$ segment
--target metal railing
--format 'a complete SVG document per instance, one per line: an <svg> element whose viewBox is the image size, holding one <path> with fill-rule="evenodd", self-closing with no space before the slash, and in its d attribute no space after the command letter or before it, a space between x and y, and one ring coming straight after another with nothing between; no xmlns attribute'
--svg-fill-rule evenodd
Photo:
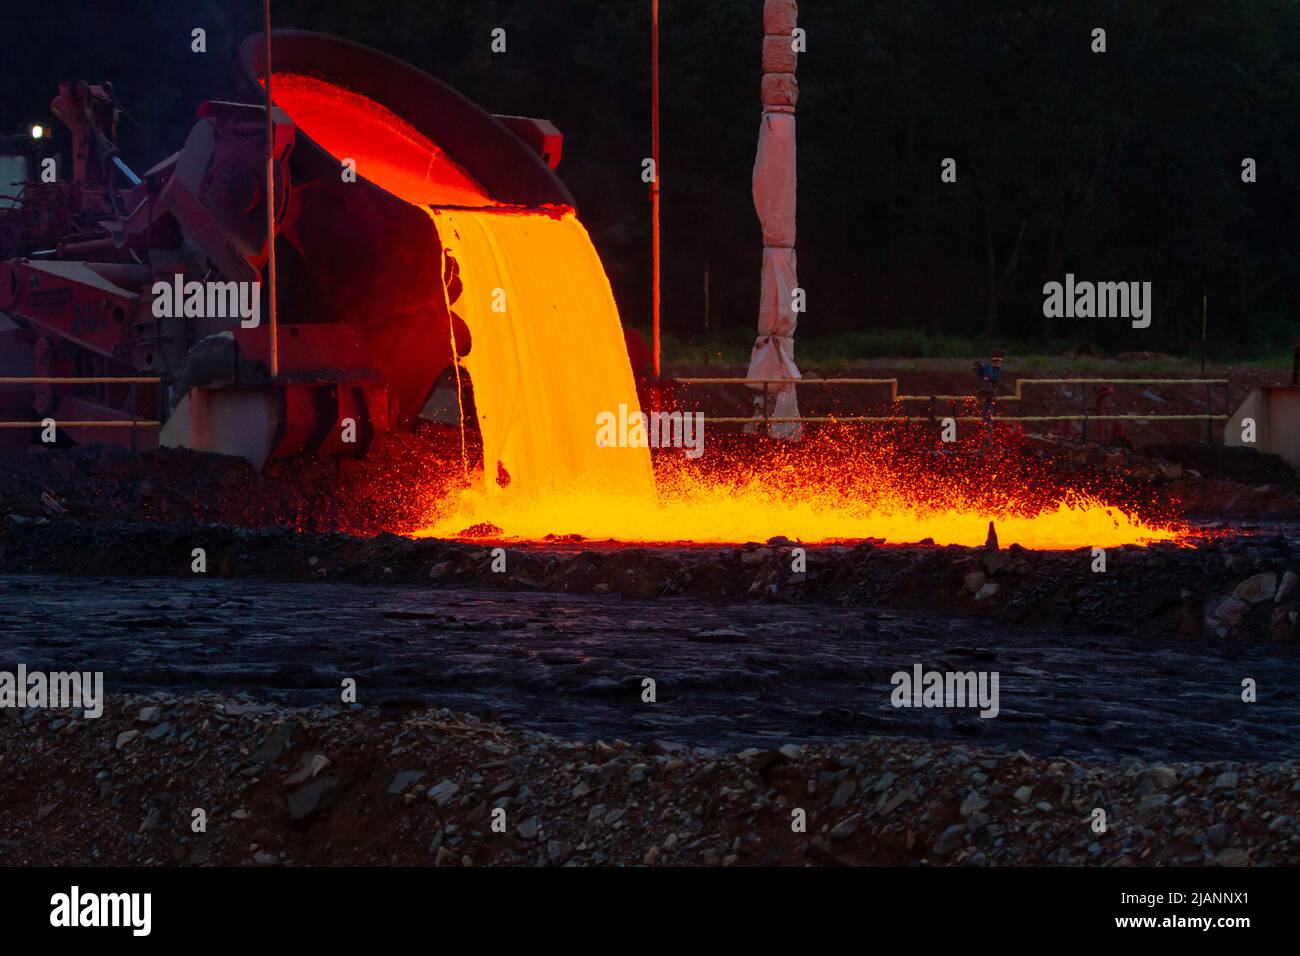
<svg viewBox="0 0 1300 956"><path fill-rule="evenodd" d="M133 410L135 406L135 386L140 385L161 385L162 379L158 377L118 377L96 376L78 377L37 376L33 377L0 377L0 387L11 385L85 385L102 384L130 386L130 404ZM131 443L133 451L136 444L135 428L160 428L163 422L154 420L143 420L132 416L131 418L99 420L52 420L47 418L33 421L0 420L0 430L9 430L47 427L52 422L55 428L132 428Z"/></svg>
<svg viewBox="0 0 1300 956"><path fill-rule="evenodd" d="M1023 389L1028 386L1050 386L1081 385L1082 412L1078 414L1058 415L990 416L993 420L1019 423L1081 421L1085 440L1089 421L1205 421L1207 428L1207 441L1212 440L1214 422L1229 420L1230 380L1201 378L1062 378L1040 379L1018 378L1013 394L995 396L995 402L1024 401ZM728 424L874 423L896 421L930 421L937 417L934 408L927 415L869 415L774 417L767 414L771 386L890 386L890 404L910 402L960 402L981 400L978 395L899 395L897 378L845 378L763 379L708 377L685 377L666 380L671 384L694 385L732 385L761 386L763 391L762 414L748 417L708 416L707 421ZM1088 407L1089 387L1101 385L1205 385L1205 412L1201 414L1104 414L1091 412ZM1223 386L1224 412L1215 412L1211 389L1216 386ZM966 415L950 417L959 422L982 422L986 416Z"/></svg>

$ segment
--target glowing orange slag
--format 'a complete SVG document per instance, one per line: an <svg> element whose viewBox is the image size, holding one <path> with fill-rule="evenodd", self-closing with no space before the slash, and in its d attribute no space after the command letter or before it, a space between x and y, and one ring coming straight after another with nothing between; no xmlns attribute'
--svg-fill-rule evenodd
<svg viewBox="0 0 1300 956"><path fill-rule="evenodd" d="M571 208L506 209L426 137L374 101L318 80L277 74L275 99L310 137L335 156L355 158L359 174L409 202L425 207L461 280L448 306L463 319L473 339L462 366L471 381L485 467L463 489L437 504L422 534L455 537L473 527L491 527L493 537L538 540L554 534L634 542L746 542L780 536L808 543L873 538L905 543L931 539L938 544L982 545L993 520L1001 543L1043 549L1094 547L1177 539L1179 532L1105 503L1103 494L1014 476L994 463L975 472L927 476L915 456L882 454L880 446L855 440L793 463L753 461L734 467L700 469L675 452L652 465L648 449L600 443L599 416L639 408L616 305L595 248ZM447 258L428 265L448 275Z"/></svg>
<svg viewBox="0 0 1300 956"><path fill-rule="evenodd" d="M933 539L937 544L984 544L991 519L1002 543L1042 549L1116 545L1177 537L1172 530L1150 526L1092 496L1069 490L1051 497L1025 487L1019 496L999 501L995 488L963 489L963 480L923 484L898 464L909 458L875 453L848 442L833 453L792 465L705 472L694 470L682 451L666 452L654 482L647 448L601 445L600 415L639 408L616 308L605 273L584 228L571 211L560 214L430 209L446 252L458 262L463 291L452 307L468 325L474 341L464 364L473 384L486 468L464 492L441 504L426 534L453 537L472 527L495 526L503 537L537 540L553 534L642 542L742 542L780 536L808 542L876 537L899 542ZM506 486L499 484L497 462L511 478ZM836 470L854 470L851 480L835 477Z"/></svg>
<svg viewBox="0 0 1300 956"><path fill-rule="evenodd" d="M274 73L273 99L292 118L297 126L326 151L341 160L353 159L358 175L399 197L416 204L435 203L450 205L487 206L495 204L485 189L429 139L405 121L367 97L319 79L298 74Z"/></svg>
<svg viewBox="0 0 1300 956"><path fill-rule="evenodd" d="M1149 523L1089 496L1060 501L1029 514L987 508L920 504L893 489L868 500L846 496L810 477L797 491L761 482L737 483L725 478L706 481L688 478L660 484L651 496L609 494L580 486L561 494L490 496L474 489L438 511L440 515L424 533L445 537L461 536L466 529L494 525L504 532L491 537L538 540L554 534L647 543L738 543L780 536L806 543L838 542L877 538L896 543L925 541L972 546L984 545L991 520L1001 543L1043 550L1101 547L1179 539L1178 531Z"/></svg>
<svg viewBox="0 0 1300 956"><path fill-rule="evenodd" d="M429 209L445 252L457 262L463 290L449 307L464 320L471 334L471 348L461 363L472 381L487 480L475 484L473 509L493 511L555 503L582 489L596 501L651 500L655 492L648 451L643 447L603 447L596 442L596 418L609 408L638 408L635 386L617 313L606 275L587 233L572 211L541 212ZM502 469L511 478L504 486L496 480Z"/></svg>

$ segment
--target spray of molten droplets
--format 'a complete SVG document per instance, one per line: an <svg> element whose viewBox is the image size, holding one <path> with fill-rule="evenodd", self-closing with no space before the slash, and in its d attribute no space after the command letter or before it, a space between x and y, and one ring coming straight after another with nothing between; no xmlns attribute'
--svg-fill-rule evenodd
<svg viewBox="0 0 1300 956"><path fill-rule="evenodd" d="M537 540L553 534L641 542L742 542L780 536L811 542L875 537L901 542L931 539L940 544L982 544L994 519L1001 543L1036 548L1109 547L1132 542L1174 539L1174 531L1149 526L1091 495L1072 492L1046 475L1017 472L1015 459L975 458L966 470L942 480L917 474L924 457L889 447L888 435L815 445L797 463L762 463L707 473L691 469L680 451L664 453L656 486L645 447L606 447L598 444L598 417L623 405L634 412L638 406L616 307L604 270L584 228L571 211L443 210L429 210L447 254L458 261L463 290L453 305L472 333L474 343L464 363L473 381L486 469L472 486L443 505L427 534L459 537L467 528L495 526L503 537ZM1016 494L997 496L1000 475L1016 486ZM496 462L512 477L508 486L498 484Z"/></svg>
<svg viewBox="0 0 1300 956"><path fill-rule="evenodd" d="M746 542L779 535L809 543L874 537L902 543L932 539L939 544L983 545L992 519L1001 543L1041 549L1099 547L1177 538L1173 530L1151 526L1089 494L1077 492L1013 458L973 458L968 469L946 477L923 474L926 456L889 447L888 441L849 440L810 450L798 463L761 463L706 472L692 469L680 451L664 452L656 482L652 480L647 448L598 445L598 416L620 408L638 409L634 385L608 280L586 233L571 211L556 214L431 209L446 251L458 261L464 290L455 304L474 337L465 365L473 381L486 469L470 488L443 504L426 534L455 537L472 528L495 527L494 536L536 540L555 534L636 542ZM508 486L498 485L496 462L512 477Z"/></svg>
<svg viewBox="0 0 1300 956"><path fill-rule="evenodd" d="M642 542L729 543L764 540L779 535L806 543L876 538L898 543L931 540L939 544L982 545L992 520L1002 546L1016 543L1035 550L1117 546L1123 544L1177 539L1174 530L1149 524L1090 495L1063 494L1036 506L1010 502L965 501L956 486L949 486L931 501L906 492L906 477L874 470L859 475L854 488L843 489L830 473L812 471L796 476L758 468L746 476L702 476L670 468L659 476L657 493L649 500L634 496L612 497L578 487L568 494L536 497L505 495L493 503L471 490L429 529L434 534L453 536L478 522L492 522L507 535L533 541L551 534L577 534L587 538ZM840 468L864 467L865 463L845 458L837 462Z"/></svg>
<svg viewBox="0 0 1300 956"><path fill-rule="evenodd" d="M1064 491L1033 500L1024 484L1003 502L963 488L963 479L926 482L851 443L819 460L813 456L799 465L762 463L705 473L664 458L656 482L645 447L606 447L597 443L597 416L639 407L616 308L605 272L584 228L570 208L524 209L504 207L428 138L373 100L317 79L277 73L275 99L307 134L334 156L355 159L359 175L415 205L426 206L444 249L457 263L463 289L450 307L463 318L473 339L463 365L471 380L486 467L470 487L444 501L423 533L454 536L475 525L494 525L503 537L538 539L554 534L644 542L742 542L780 535L807 542L868 538L974 545L984 543L989 520L995 520L1001 543L1037 548L1107 547L1131 542L1174 539L1175 531L1146 524L1090 495Z"/></svg>

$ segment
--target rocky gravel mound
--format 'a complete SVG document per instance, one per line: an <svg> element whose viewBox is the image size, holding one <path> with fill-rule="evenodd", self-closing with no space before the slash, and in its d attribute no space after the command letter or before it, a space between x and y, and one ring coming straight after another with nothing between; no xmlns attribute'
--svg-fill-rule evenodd
<svg viewBox="0 0 1300 956"><path fill-rule="evenodd" d="M794 745L724 754L661 740L639 747L618 740L578 743L439 710L380 709L355 706L283 708L237 697L114 697L99 720L68 711L0 710L0 855L9 865L101 864L280 865L793 865L1271 865L1300 863L1300 764L1197 763L1092 765L943 743L877 738L812 747Z"/></svg>
<svg viewBox="0 0 1300 956"><path fill-rule="evenodd" d="M245 459L166 447L139 453L102 445L49 448L37 444L21 451L0 452L0 499L6 511L28 515L65 515L91 523L119 520L126 515L139 522L223 524L249 528L286 527L302 530L370 532L421 528L432 506L459 471L459 436L434 426L425 426L418 435L381 436L371 445L365 458L290 459L270 461L260 474Z"/></svg>

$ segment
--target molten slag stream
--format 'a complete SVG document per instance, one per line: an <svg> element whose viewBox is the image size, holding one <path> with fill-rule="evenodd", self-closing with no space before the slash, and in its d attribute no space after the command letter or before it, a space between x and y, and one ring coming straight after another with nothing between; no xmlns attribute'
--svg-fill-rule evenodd
<svg viewBox="0 0 1300 956"><path fill-rule="evenodd" d="M527 498L557 501L585 487L593 502L652 501L654 486L648 450L643 447L602 447L596 443L596 417L602 412L622 405L637 409L637 395L616 308L606 275L585 229L570 209L536 212L430 208L445 254L457 261L462 289L450 306L471 331L471 347L462 364L472 382L486 469L484 479L471 494L477 510L500 512ZM497 462L509 477L508 485L499 484Z"/></svg>
<svg viewBox="0 0 1300 956"><path fill-rule="evenodd" d="M851 441L829 442L792 462L705 471L692 466L681 450L662 451L656 476L645 447L604 447L598 443L598 415L639 407L616 306L604 271L587 234L574 213L430 209L446 253L457 261L463 290L452 306L472 333L472 347L463 364L473 382L485 467L465 491L440 505L426 535L461 537L470 528L476 535L537 540L554 535L637 542L728 543L765 540L778 535L808 543L876 537L899 543L931 539L938 544L983 545L992 519L1001 543L1040 549L1110 546L1178 537L1172 530L1151 527L1089 495L1026 476L1015 459L982 458L945 482L922 474L924 456ZM998 500L998 484L1020 481L1018 494ZM497 481L502 470L509 475L508 485Z"/></svg>
<svg viewBox="0 0 1300 956"><path fill-rule="evenodd" d="M661 453L653 470L647 447L606 447L598 442L598 415L639 408L618 313L605 271L584 227L569 207L526 209L503 206L429 138L371 99L315 78L277 73L274 98L302 130L333 156L354 159L358 175L426 210L444 248L428 268L458 272L460 288L449 291L448 308L463 320L472 338L461 365L472 386L485 466L464 488L438 503L422 535L540 540L552 535L635 542L739 543L781 536L808 543L875 538L902 543L930 539L939 544L983 545L992 519L1001 543L1040 549L1103 547L1180 538L1180 532L1107 504L1095 490L1084 491L985 463L965 474L927 475L918 458L859 441L813 447L803 457L703 468L688 463L678 451Z"/></svg>

